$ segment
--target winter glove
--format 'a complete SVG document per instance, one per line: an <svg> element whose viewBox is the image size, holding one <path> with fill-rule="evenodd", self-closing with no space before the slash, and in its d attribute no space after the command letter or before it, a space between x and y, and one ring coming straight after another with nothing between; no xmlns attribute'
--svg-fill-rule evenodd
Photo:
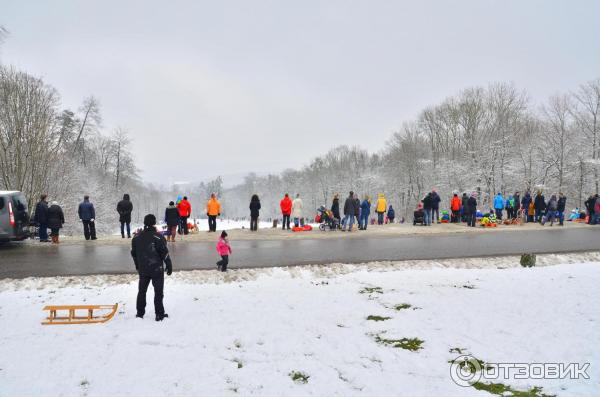
<svg viewBox="0 0 600 397"><path fill-rule="evenodd" d="M96 219L91 219L90 222L94 222L95 220Z"/></svg>
<svg viewBox="0 0 600 397"><path fill-rule="evenodd" d="M222 214L218 213L218 217L219 216Z"/></svg>
<svg viewBox="0 0 600 397"><path fill-rule="evenodd" d="M166 270L167 275L170 276L172 273L172 265L167 265Z"/></svg>
<svg viewBox="0 0 600 397"><path fill-rule="evenodd" d="M207 218L209 216L208 212L207 214L206 212Z"/></svg>

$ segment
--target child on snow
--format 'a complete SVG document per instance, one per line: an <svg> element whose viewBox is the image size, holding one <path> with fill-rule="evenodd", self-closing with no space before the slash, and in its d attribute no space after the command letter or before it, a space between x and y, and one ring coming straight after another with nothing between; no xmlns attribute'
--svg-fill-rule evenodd
<svg viewBox="0 0 600 397"><path fill-rule="evenodd" d="M217 251L222 259L219 261L217 263L218 270L223 272L227 271L228 259L229 256L232 252L231 247L228 240L226 231L222 231L221 235L218 242L216 246Z"/></svg>

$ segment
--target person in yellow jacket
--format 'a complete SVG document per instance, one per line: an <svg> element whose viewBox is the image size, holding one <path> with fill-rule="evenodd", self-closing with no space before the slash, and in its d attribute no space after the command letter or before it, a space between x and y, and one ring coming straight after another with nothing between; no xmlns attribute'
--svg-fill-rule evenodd
<svg viewBox="0 0 600 397"><path fill-rule="evenodd" d="M209 227L209 232L216 232L216 222L217 216L220 216L221 206L214 193L212 193L210 198L207 204L207 212Z"/></svg>
<svg viewBox="0 0 600 397"><path fill-rule="evenodd" d="M387 202L383 193L379 193L376 205L376 210L378 221L378 225L383 225L384 221L384 214L386 213L387 207Z"/></svg>

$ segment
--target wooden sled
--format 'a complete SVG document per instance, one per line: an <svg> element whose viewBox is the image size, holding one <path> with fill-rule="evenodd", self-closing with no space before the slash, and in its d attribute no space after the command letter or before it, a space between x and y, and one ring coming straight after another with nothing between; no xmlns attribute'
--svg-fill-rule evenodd
<svg viewBox="0 0 600 397"><path fill-rule="evenodd" d="M46 306L42 309L49 311L49 316L42 323L42 325L76 324L104 323L111 320L116 313L118 308L118 304L112 305L73 305L51 306ZM94 315L94 310L110 310L109 313L101 315ZM65 311L69 314L68 315L58 316L56 312ZM87 311L87 314L83 314L77 315L76 311L83 311Z"/></svg>

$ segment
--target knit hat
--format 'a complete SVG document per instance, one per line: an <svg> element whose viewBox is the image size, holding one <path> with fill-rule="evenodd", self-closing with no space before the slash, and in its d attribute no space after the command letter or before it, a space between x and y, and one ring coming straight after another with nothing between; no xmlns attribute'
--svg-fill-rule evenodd
<svg viewBox="0 0 600 397"><path fill-rule="evenodd" d="M152 214L147 214L144 218L144 226L151 227L156 225L156 217Z"/></svg>
<svg viewBox="0 0 600 397"><path fill-rule="evenodd" d="M228 236L227 232L223 230L221 234L221 238L224 238Z"/></svg>

